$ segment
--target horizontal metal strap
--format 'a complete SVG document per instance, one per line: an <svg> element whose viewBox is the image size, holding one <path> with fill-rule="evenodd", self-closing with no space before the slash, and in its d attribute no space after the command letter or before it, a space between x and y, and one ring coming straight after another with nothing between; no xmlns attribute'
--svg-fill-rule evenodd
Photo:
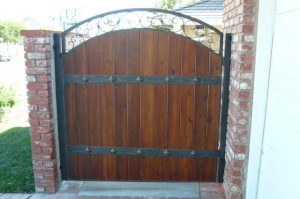
<svg viewBox="0 0 300 199"><path fill-rule="evenodd" d="M123 155L134 156L166 156L187 157L219 157L219 151L215 150L205 150L173 149L169 148L165 149L159 148L145 148L123 147L111 147L89 146L76 146L72 145L68 147L68 151L72 153L84 153L105 154Z"/></svg>
<svg viewBox="0 0 300 199"><path fill-rule="evenodd" d="M173 83L186 84L220 84L221 82L221 77L215 76L150 76L128 75L75 75L65 75L64 79L66 83L114 83L119 84L117 83L138 84L136 83L151 84Z"/></svg>

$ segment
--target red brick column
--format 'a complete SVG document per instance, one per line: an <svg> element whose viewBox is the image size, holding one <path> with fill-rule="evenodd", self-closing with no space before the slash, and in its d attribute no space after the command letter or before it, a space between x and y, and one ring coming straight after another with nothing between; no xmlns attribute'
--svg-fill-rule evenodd
<svg viewBox="0 0 300 199"><path fill-rule="evenodd" d="M248 153L250 126L249 124L252 104L251 103L252 100L253 80L255 50L255 31L256 9L256 0L224 0L224 12L223 16L224 22L224 32L232 33L232 49L231 66L230 89L229 112L228 127L226 147L226 162L224 180L224 190L228 199L237 199L244 198L245 188L246 169L247 165Z"/></svg>
<svg viewBox="0 0 300 199"><path fill-rule="evenodd" d="M33 168L36 192L56 192L58 185L58 174L56 154L55 137L54 128L53 109L51 83L51 41L53 33L54 32L37 30L24 30L20 32L24 39L25 60L27 79L27 91L29 110L29 116L30 130L32 150Z"/></svg>

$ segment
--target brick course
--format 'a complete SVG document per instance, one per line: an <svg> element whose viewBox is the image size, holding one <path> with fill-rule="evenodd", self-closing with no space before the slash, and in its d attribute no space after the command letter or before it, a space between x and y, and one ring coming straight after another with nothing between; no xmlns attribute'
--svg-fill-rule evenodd
<svg viewBox="0 0 300 199"><path fill-rule="evenodd" d="M255 47L255 33L256 7L257 0L224 0L224 11L223 15L224 27L224 32L232 33L232 47L231 68L230 87L228 128L226 146L226 161L223 187L227 199L239 199L244 198L245 177L247 156L248 150L249 125L250 117L252 94L253 73L255 56L254 45Z"/></svg>
<svg viewBox="0 0 300 199"><path fill-rule="evenodd" d="M50 63L51 56L50 53L51 47L50 42L53 32L40 30L24 30L20 32L24 38L25 62L27 78L27 90L30 130L32 149L33 169L35 182L36 192L56 192L58 187L58 174L56 154L56 148L54 138L54 128L52 104L51 76Z"/></svg>

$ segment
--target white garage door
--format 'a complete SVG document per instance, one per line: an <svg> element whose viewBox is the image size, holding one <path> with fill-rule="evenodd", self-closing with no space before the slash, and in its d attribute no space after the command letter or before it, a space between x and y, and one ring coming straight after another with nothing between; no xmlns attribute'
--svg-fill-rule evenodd
<svg viewBox="0 0 300 199"><path fill-rule="evenodd" d="M273 41L271 66L266 116L261 163L258 188L258 199L300 199L300 0L277 0L276 13L275 17Z"/></svg>

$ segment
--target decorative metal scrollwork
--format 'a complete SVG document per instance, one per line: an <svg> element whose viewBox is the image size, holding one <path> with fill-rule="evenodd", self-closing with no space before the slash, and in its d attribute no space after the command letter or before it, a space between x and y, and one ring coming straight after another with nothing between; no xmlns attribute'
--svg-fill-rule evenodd
<svg viewBox="0 0 300 199"><path fill-rule="evenodd" d="M222 33L216 28L198 19L179 13L167 10L147 8L137 8L133 9L126 9L109 12L95 16L78 23L64 31L62 34L62 51L65 53L82 43L93 37L110 32L114 31L132 29L151 29L175 33L187 37L204 45L218 53L222 50Z"/></svg>

